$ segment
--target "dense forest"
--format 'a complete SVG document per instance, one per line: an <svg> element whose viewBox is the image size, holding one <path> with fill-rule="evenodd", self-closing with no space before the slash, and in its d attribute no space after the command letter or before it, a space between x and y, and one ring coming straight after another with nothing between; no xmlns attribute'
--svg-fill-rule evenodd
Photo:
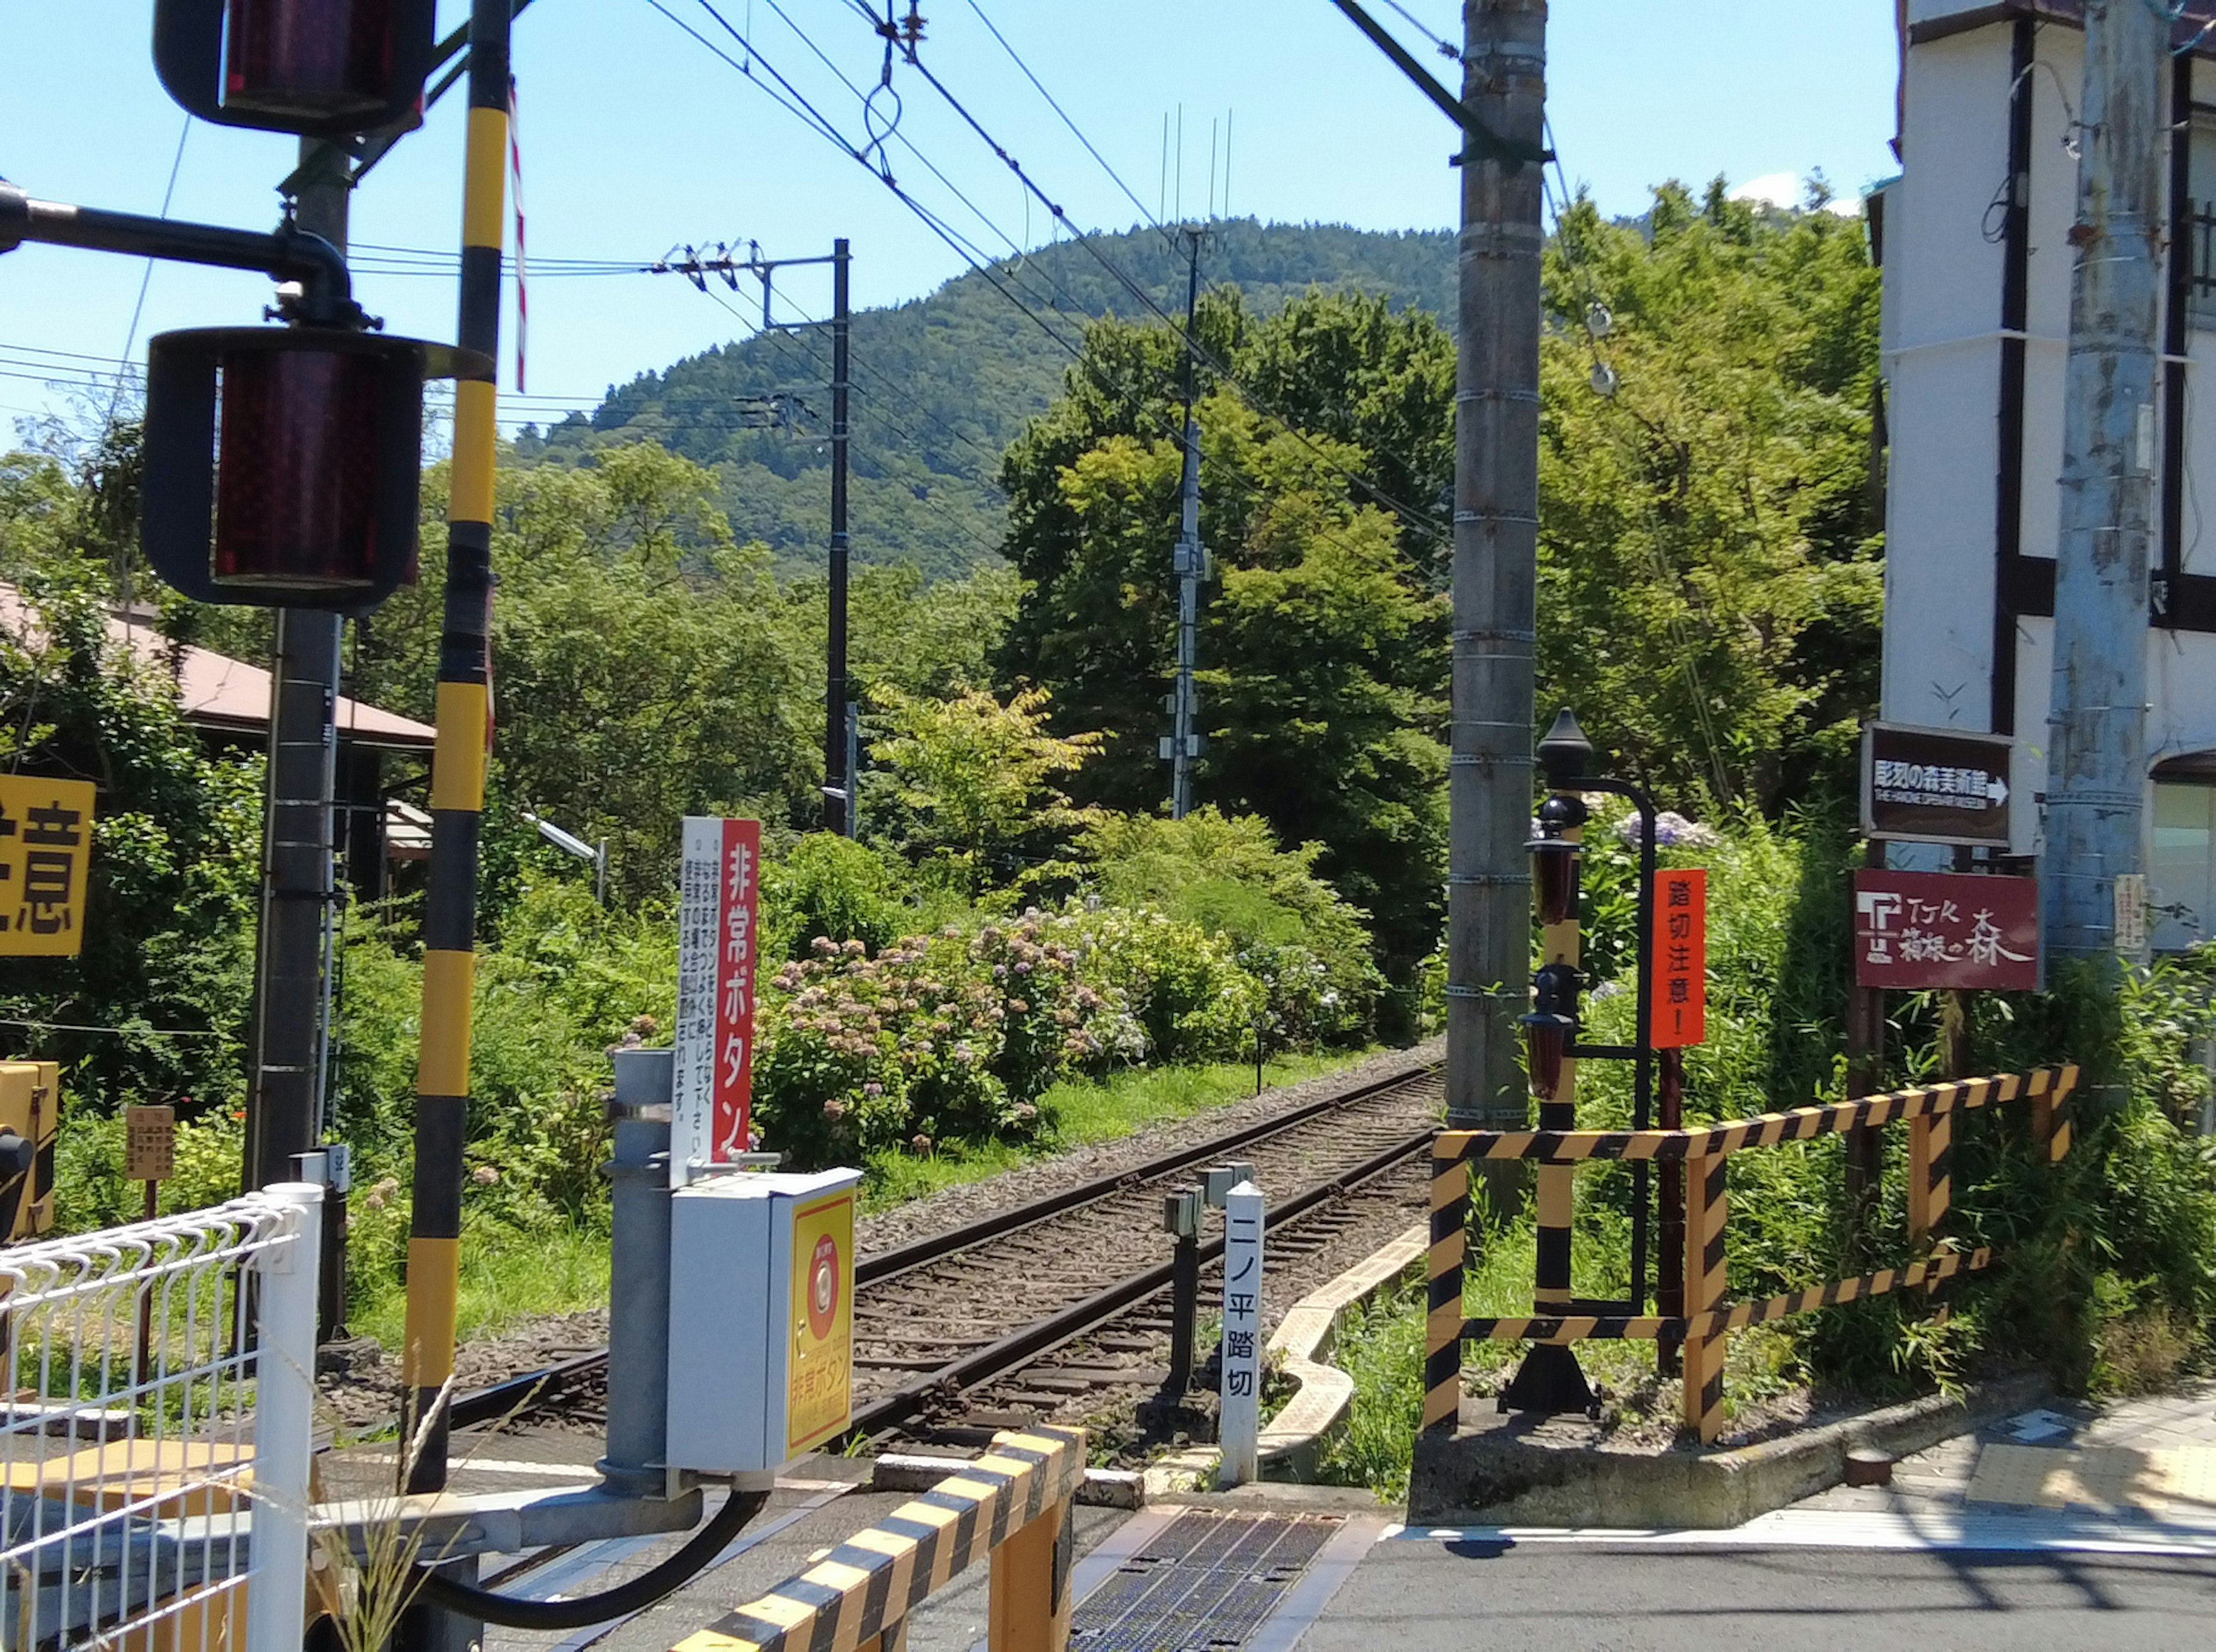
<svg viewBox="0 0 2216 1652"><path fill-rule="evenodd" d="M933 579L955 576L994 561L1006 524L998 473L1001 453L1056 397L1090 322L1111 315L1142 322L1183 315L1187 279L1185 249L1150 229L1090 236L1090 248L1064 241L960 278L908 304L858 313L853 321L853 545L860 562L916 566ZM779 298L773 312L785 325L615 386L599 408L518 440L520 459L570 464L610 445L649 438L717 473L719 502L738 538L766 544L782 572L821 568L828 531L828 334ZM1251 313L1269 315L1314 287L1379 293L1394 304L1449 313L1452 287L1452 237L1444 231L1378 234L1327 225L1292 226L1233 219L1211 225L1203 251L1203 276L1213 285L1236 287ZM751 429L739 410L742 402L779 396L791 398L779 427ZM729 299L742 313L759 305L760 292L747 277Z"/></svg>

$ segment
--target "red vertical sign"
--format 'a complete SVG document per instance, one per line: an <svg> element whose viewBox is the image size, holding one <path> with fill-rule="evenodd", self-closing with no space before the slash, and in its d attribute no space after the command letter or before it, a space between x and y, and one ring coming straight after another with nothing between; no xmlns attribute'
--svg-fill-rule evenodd
<svg viewBox="0 0 2216 1652"><path fill-rule="evenodd" d="M1655 930L1651 981L1651 1042L1657 1048L1677 1047L1704 1041L1706 997L1706 919L1707 871L1702 868L1658 871L1655 887Z"/></svg>
<svg viewBox="0 0 2216 1652"><path fill-rule="evenodd" d="M728 819L722 822L722 930L717 959L715 1067L712 1092L711 1162L728 1163L748 1151L759 902L760 821Z"/></svg>

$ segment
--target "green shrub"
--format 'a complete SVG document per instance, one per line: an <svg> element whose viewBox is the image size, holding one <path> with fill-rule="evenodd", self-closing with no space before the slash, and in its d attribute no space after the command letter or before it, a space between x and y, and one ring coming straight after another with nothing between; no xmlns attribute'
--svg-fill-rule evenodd
<svg viewBox="0 0 2216 1652"><path fill-rule="evenodd" d="M861 844L825 832L803 835L784 857L765 862L761 882L763 958L803 961L817 937L838 943L858 939L871 955L890 944L915 924L914 878L905 863L891 859Z"/></svg>
<svg viewBox="0 0 2216 1652"><path fill-rule="evenodd" d="M1088 827L1080 842L1101 894L1118 906L1149 908L1230 942L1240 963L1265 984L1271 1042L1283 1047L1360 1044L1372 1036L1384 982L1374 962L1366 914L1344 899L1313 870L1325 847L1317 842L1281 851L1266 821L1254 815L1227 815L1207 806L1177 821L1153 815L1106 815Z"/></svg>
<svg viewBox="0 0 2216 1652"><path fill-rule="evenodd" d="M766 1145L807 1164L839 1163L901 1145L926 1154L936 1143L1033 1139L1048 1127L1038 1099L1061 1077L1138 1056L1142 1041L1118 998L1081 980L1077 954L1036 912L1008 924L988 924L973 937L951 926L932 937L911 937L870 958L861 941L816 941L810 959L785 965L761 994L755 1072L758 1113Z"/></svg>
<svg viewBox="0 0 2216 1652"><path fill-rule="evenodd" d="M1076 955L1080 974L1099 990L1118 995L1144 1034L1144 1059L1164 1063L1235 1059L1251 1053L1254 1026L1267 1007L1264 983L1240 966L1228 941L1155 912L1074 901L1048 922L1047 931Z"/></svg>

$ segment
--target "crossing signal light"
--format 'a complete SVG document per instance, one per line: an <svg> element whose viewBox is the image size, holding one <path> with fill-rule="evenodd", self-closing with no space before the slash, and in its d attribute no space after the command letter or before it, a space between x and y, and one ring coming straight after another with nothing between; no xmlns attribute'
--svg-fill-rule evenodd
<svg viewBox="0 0 2216 1652"><path fill-rule="evenodd" d="M187 596L211 603L360 611L374 607L413 575L416 547L423 379L451 375L458 352L426 341L324 328L193 329L160 335L151 342L147 384L142 546L160 577Z"/></svg>
<svg viewBox="0 0 2216 1652"><path fill-rule="evenodd" d="M401 122L418 106L434 49L435 0L156 0L153 50L157 71L172 98L196 117L219 124L323 137L350 135Z"/></svg>

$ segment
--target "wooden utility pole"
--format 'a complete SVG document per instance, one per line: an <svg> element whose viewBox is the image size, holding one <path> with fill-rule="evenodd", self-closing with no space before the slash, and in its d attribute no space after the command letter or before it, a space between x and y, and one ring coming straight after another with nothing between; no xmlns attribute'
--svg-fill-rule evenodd
<svg viewBox="0 0 2216 1652"><path fill-rule="evenodd" d="M1448 942L1448 1120L1459 1127L1523 1127L1528 1104L1518 1056L1519 1018L1528 1006L1531 912L1527 842L1532 804L1542 190L1542 166L1471 141L1462 153L1457 342L1456 501L1452 574L1452 703ZM1465 0L1463 107L1505 144L1538 152L1544 134L1545 0ZM1497 1206L1520 1201L1521 1178L1509 1171L1491 1190Z"/></svg>
<svg viewBox="0 0 2216 1652"><path fill-rule="evenodd" d="M2067 237L2074 251L2056 588L2046 853L2041 869L2042 944L2049 960L2114 955L2120 880L2141 875L2151 526L2158 451L2156 409L2165 157L2171 139L2165 94L2171 23L2151 0L2087 0L2078 214Z"/></svg>

